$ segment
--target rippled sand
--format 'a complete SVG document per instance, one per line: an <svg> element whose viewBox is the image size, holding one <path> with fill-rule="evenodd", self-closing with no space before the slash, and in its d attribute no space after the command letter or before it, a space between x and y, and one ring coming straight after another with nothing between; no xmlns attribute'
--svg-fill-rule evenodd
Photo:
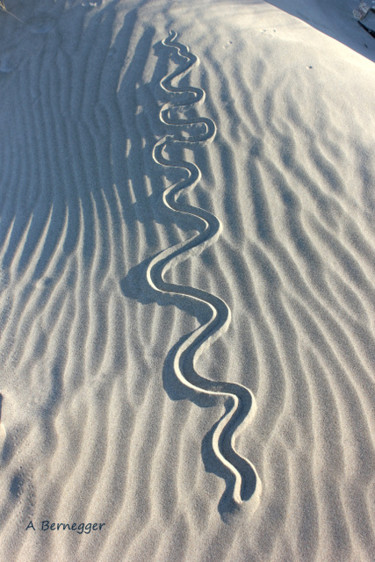
<svg viewBox="0 0 375 562"><path fill-rule="evenodd" d="M276 561L372 561L375 550L375 378L375 212L373 140L375 42L352 18L352 3L299 1L293 9L286 2L169 0L81 2L70 0L24 2L7 0L7 8L21 20L0 11L0 168L0 451L0 559L12 561ZM173 29L181 51L171 45ZM51 523L74 526L51 530Z"/></svg>

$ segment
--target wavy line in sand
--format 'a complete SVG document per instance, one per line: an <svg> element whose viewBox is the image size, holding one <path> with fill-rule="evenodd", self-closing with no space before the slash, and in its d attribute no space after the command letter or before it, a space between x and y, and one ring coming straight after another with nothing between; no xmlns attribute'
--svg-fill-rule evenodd
<svg viewBox="0 0 375 562"><path fill-rule="evenodd" d="M170 101L164 104L160 110L159 117L163 124L174 128L173 134L167 134L155 143L153 153L154 161L165 167L183 172L185 177L170 185L163 193L163 202L166 207L181 218L193 218L198 232L188 239L162 251L152 259L147 270L147 279L150 286L157 292L171 296L176 299L185 299L209 310L210 318L185 338L176 348L173 359L173 367L175 376L186 388L198 394L219 397L229 400L225 413L212 430L212 448L216 458L228 477L231 489L230 505L238 506L245 500L259 498L261 487L260 480L251 462L237 453L234 447L235 433L240 424L254 412L255 408L254 398L250 390L239 384L213 381L202 377L196 372L195 363L204 348L228 328L231 316L229 307L223 300L202 290L187 286L167 282L164 277L167 270L178 263L200 252L217 239L222 229L219 219L204 209L195 207L179 199L180 194L194 188L201 178L201 171L194 163L181 160L171 160L165 154L169 147L176 146L186 147L211 141L216 133L216 126L211 119L203 117L174 118L172 114L177 111L188 111L190 107L205 100L205 93L203 89L190 86L173 86L172 81L177 78L181 80L199 60L191 53L187 47L176 41L177 35L173 30L167 38L162 41L163 45L174 50L182 62L177 69L165 75L160 82L161 88L167 93L184 99ZM193 128L193 134L186 137L186 127ZM187 102L186 95L194 100Z"/></svg>

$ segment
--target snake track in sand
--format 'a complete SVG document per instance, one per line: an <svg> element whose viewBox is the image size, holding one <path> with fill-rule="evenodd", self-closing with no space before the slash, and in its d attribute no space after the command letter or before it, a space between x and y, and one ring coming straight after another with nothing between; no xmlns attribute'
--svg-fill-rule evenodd
<svg viewBox="0 0 375 562"><path fill-rule="evenodd" d="M199 253L218 238L222 227L218 218L204 209L195 207L179 199L180 193L192 190L200 180L201 174L200 169L192 162L171 160L167 156L168 147L179 145L186 147L211 141L216 133L216 126L211 119L203 117L173 118L174 113L185 111L195 104L204 101L205 93L203 89L190 86L177 86L172 83L175 79L181 80L199 60L191 53L187 47L176 41L177 36L176 32L171 32L161 43L178 55L179 67L173 71L166 74L160 81L161 89L175 98L161 106L159 117L162 123L173 129L173 133L165 135L155 143L153 150L154 161L164 167L181 171L183 178L166 188L163 194L163 204L172 212L194 220L197 232L190 238L170 248L163 250L150 261L147 271L147 279L150 286L157 292L171 296L176 299L187 298L210 311L210 319L185 337L174 353L173 362L174 374L183 385L195 393L225 398L231 404L212 430L212 449L226 476L227 484L230 489L230 505L237 506L255 495L259 497L260 481L252 464L234 450L234 439L236 430L242 422L249 418L250 410L254 409L254 398L247 388L239 384L213 381L200 376L197 372L195 366L196 361L203 348L225 331L230 323L230 309L222 299L199 289L167 282L164 277L165 272L179 262L188 258L193 254ZM186 137L186 129L193 127L193 134ZM182 101L175 101L179 95ZM187 95L191 101L186 101Z"/></svg>

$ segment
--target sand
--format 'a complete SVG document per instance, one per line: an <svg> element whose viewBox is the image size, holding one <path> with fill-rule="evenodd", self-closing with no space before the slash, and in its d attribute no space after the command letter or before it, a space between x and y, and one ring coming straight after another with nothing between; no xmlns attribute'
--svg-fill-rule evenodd
<svg viewBox="0 0 375 562"><path fill-rule="evenodd" d="M0 16L0 359L0 561L48 561L371 561L375 554L375 282L374 40L354 19L355 0L244 1L8 0Z"/></svg>

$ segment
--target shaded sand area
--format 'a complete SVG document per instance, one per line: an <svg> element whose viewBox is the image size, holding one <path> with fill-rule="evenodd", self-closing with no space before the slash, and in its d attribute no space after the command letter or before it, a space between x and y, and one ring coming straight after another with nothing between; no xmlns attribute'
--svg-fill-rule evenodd
<svg viewBox="0 0 375 562"><path fill-rule="evenodd" d="M7 0L8 13L0 12L0 359L0 471L0 559L12 561L104 561L371 561L375 555L375 331L375 281L374 41L351 16L358 3L347 0L283 2L243 1L39 1Z"/></svg>

